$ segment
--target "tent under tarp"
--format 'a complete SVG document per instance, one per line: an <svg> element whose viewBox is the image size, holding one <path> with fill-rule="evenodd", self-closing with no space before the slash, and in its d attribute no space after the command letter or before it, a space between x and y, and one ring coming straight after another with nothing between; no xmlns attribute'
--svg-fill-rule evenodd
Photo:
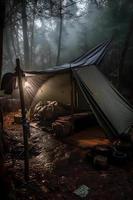
<svg viewBox="0 0 133 200"><path fill-rule="evenodd" d="M98 65L102 60L104 56L107 52L109 46L111 42L111 40L107 40L109 41L103 42L101 43L94 48L88 51L82 55L78 58L66 64L46 69L42 71L25 71L25 73L27 77L27 79L31 85L32 94L32 97L28 96L27 94L26 97L26 101L30 103L27 104L33 103L31 105L33 108L35 104L40 100L40 101L44 99L46 101L50 100L52 101L56 100L59 102L67 104L71 104L71 94L70 90L71 90L72 77L71 72L72 74L72 69L76 69L77 68L94 64ZM76 100L74 95L74 99L75 103L77 100L77 107L82 111L86 109L87 108L87 104L81 92L81 91L78 90ZM25 91L26 93L31 92L29 91ZM32 98L33 96L34 98L32 103Z"/></svg>
<svg viewBox="0 0 133 200"><path fill-rule="evenodd" d="M120 94L108 80L104 76L98 69L95 65L97 65L101 62L107 51L111 41L107 41L99 45L90 51L84 54L78 58L67 64L49 69L43 72L38 72L41 74L53 74L53 76L46 81L44 85L38 91L33 102L34 102L42 96L45 99L56 100L61 101L66 103L70 103L71 99L71 93L69 92L71 89L71 72L75 79L79 89L85 100L83 103L84 106L87 107L86 101L88 103L90 108L91 108L99 123L106 131L109 137L119 137L127 133L130 129L132 125L133 121L133 111L132 107ZM82 105L78 102L80 108ZM34 74L39 73L33 73Z"/></svg>
<svg viewBox="0 0 133 200"><path fill-rule="evenodd" d="M90 107L96 117L99 123L106 131L109 137L119 137L129 132L133 122L133 111L132 107L119 93L104 76L98 69L95 65L98 65L103 59L107 51L111 41L107 41L98 45L98 46L84 54L78 58L69 63L59 66L54 67L43 71L26 71L27 80L30 82L33 87L27 89L30 95L32 88L32 102L31 107L33 107L41 100L45 101L50 100L56 101L67 104L70 104L72 100L72 96L78 97L78 105L80 109L83 104L87 111ZM30 99L30 96L27 96L27 99ZM72 92L73 85L75 87ZM74 89L78 87L78 91ZM74 84L73 83L73 79L75 79ZM74 90L79 92L75 93ZM35 90L35 86L37 86Z"/></svg>
<svg viewBox="0 0 133 200"><path fill-rule="evenodd" d="M107 51L110 41L108 41L99 45L92 50L86 53L77 59L68 64L57 67L59 66L47 70L43 72L45 74L53 74L40 88L37 93L34 99L33 106L39 99L52 100L62 101L63 103L70 104L71 100L71 92L70 94L71 86L71 73L72 73L80 90L83 95L85 100L82 105L84 105L86 101L89 105L88 108L91 108L99 123L106 131L110 137L119 137L127 133L130 129L132 125L133 121L133 111L132 107L120 94L108 80L104 76L98 69L95 65L98 65L102 60ZM78 107L83 107L80 103ZM87 105L84 106L87 108Z"/></svg>

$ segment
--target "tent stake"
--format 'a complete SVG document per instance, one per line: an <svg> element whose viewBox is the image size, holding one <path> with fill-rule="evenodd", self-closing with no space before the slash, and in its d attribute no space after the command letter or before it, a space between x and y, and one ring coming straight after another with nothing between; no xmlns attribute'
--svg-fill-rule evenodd
<svg viewBox="0 0 133 200"><path fill-rule="evenodd" d="M20 63L19 59L16 59L16 74L18 78L18 82L20 97L21 108L22 120L23 133L24 149L24 177L26 182L30 181L29 180L29 160L28 143L28 139L29 129L26 118L26 114L25 105L24 96L23 85L22 80L23 72L20 67Z"/></svg>

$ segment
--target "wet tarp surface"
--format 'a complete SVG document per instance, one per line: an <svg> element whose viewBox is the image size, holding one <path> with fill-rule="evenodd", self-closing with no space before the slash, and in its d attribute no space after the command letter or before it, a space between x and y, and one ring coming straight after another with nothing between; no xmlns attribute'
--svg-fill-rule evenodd
<svg viewBox="0 0 133 200"><path fill-rule="evenodd" d="M85 97L87 101L90 105L99 122L101 123L104 128L109 129L107 130L111 132L108 134L112 134L111 133L116 136L121 135L127 132L131 126L133 122L133 110L131 106L128 103L119 93L113 86L104 76L97 68L96 66L91 66L87 67L81 68L74 70L74 74L78 84Z"/></svg>
<svg viewBox="0 0 133 200"><path fill-rule="evenodd" d="M43 70L44 71L26 71L24 72L28 75L32 74L30 75L39 74L37 75L43 74L58 73L71 70L72 69L84 66L93 65L98 65L100 63L107 52L109 46L111 42L111 40L106 41L101 43L94 48L89 51L88 51L82 55L78 58L74 60L69 63L67 63L63 65L57 66Z"/></svg>

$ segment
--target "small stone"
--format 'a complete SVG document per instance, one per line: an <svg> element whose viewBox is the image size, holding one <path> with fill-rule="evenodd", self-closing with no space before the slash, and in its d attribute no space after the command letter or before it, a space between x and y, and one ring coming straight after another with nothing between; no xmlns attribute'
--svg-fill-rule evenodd
<svg viewBox="0 0 133 200"><path fill-rule="evenodd" d="M90 190L90 188L89 187L85 185L81 185L78 189L76 189L73 193L82 198L85 198L88 194Z"/></svg>

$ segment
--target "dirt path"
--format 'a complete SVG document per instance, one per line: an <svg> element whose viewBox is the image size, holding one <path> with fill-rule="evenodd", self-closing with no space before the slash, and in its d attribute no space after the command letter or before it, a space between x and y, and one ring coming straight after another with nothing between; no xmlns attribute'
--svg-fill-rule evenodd
<svg viewBox="0 0 133 200"><path fill-rule="evenodd" d="M76 147L66 144L63 142L55 139L53 135L40 130L39 129L31 128L30 147L30 181L27 187L24 183L23 176L23 158L22 131L21 126L12 124L11 115L7 120L6 126L6 130L8 134L9 144L10 142L11 153L7 159L8 163L13 161L13 169L12 167L14 181L15 185L15 189L17 200L48 200L75 200L80 198L73 193L75 189L82 185L86 185L89 189L89 192L85 199L92 200L133 200L133 162L130 161L129 163L122 167L118 167L110 166L107 171L96 171L89 162L85 160L86 152Z"/></svg>

